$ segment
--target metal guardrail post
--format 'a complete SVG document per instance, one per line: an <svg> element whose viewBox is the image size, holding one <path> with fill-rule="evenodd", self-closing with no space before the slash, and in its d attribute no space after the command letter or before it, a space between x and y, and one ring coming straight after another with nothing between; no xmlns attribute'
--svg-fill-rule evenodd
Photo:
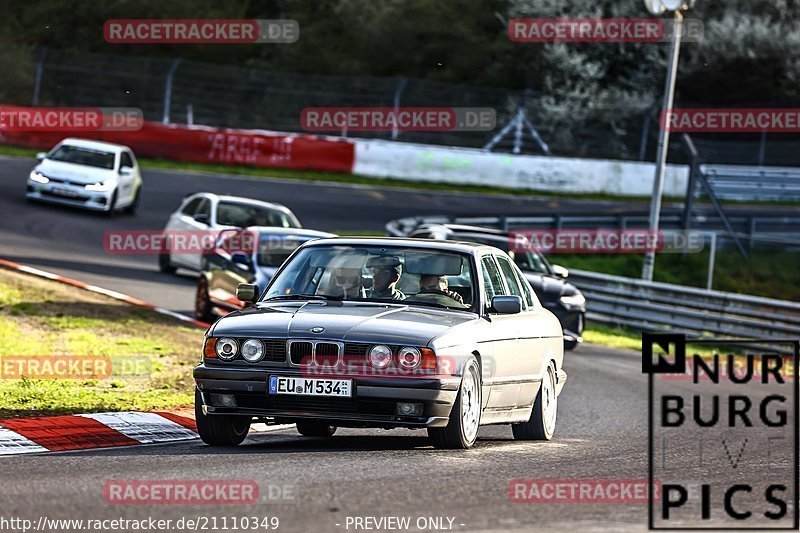
<svg viewBox="0 0 800 533"><path fill-rule="evenodd" d="M172 83L174 74L182 58L178 58L173 61L167 74L165 85L165 90L164 94L162 124L169 124L170 120L170 109L171 105Z"/></svg>
<svg viewBox="0 0 800 533"><path fill-rule="evenodd" d="M715 264L715 260L717 244L717 236L716 232L708 232L710 239L710 246L708 267L707 276L706 289L712 290L713 281Z"/></svg>
<svg viewBox="0 0 800 533"><path fill-rule="evenodd" d="M406 86L407 82L407 78L400 78L400 79L394 93L393 100L393 108L396 117L399 111L400 103L401 96ZM393 123L391 137L393 141L398 140L399 136L399 131L396 119Z"/></svg>
<svg viewBox="0 0 800 533"><path fill-rule="evenodd" d="M40 95L41 85L46 54L46 49L43 48L39 50L35 73L35 78L33 91L31 105L34 107L38 106Z"/></svg>

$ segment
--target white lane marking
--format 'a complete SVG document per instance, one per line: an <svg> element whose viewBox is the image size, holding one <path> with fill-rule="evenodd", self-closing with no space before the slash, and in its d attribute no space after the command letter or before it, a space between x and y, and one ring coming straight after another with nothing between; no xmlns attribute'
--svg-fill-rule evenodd
<svg viewBox="0 0 800 533"><path fill-rule="evenodd" d="M7 428L0 427L0 455L15 455L29 453L47 452L48 450L23 436Z"/></svg>
<svg viewBox="0 0 800 533"><path fill-rule="evenodd" d="M98 413L77 415L93 419L117 431L130 438L143 443L153 443L192 439L199 438L196 433L155 413L129 412L122 412L118 413Z"/></svg>

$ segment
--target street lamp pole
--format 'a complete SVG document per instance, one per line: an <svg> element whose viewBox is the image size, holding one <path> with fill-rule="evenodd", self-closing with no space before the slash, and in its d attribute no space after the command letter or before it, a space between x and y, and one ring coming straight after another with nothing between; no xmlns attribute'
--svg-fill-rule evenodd
<svg viewBox="0 0 800 533"><path fill-rule="evenodd" d="M669 132L666 121L673 104L681 39L683 15L680 9L675 9L674 14L673 31L670 52L667 78L665 84L662 113L662 123L660 123L657 151L656 169L651 200L649 222L650 230L654 233L658 231L663 190L663 183L669 144ZM655 251L651 250L646 253L643 268L642 279L652 281L655 259Z"/></svg>

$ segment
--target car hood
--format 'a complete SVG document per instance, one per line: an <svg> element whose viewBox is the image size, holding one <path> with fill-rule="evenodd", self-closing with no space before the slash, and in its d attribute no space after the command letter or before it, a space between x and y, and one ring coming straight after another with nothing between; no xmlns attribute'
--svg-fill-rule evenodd
<svg viewBox="0 0 800 533"><path fill-rule="evenodd" d="M114 170L104 169L82 165L57 161L44 160L34 169L48 177L68 180L80 184L85 184L101 182L115 175Z"/></svg>
<svg viewBox="0 0 800 533"><path fill-rule="evenodd" d="M211 332L213 336L244 336L290 338L308 338L373 343L404 344L426 346L432 339L458 325L477 319L476 314L460 311L452 311L397 304L377 304L373 303L312 301L307 303L303 302L264 303L227 315L216 322ZM316 335L310 329L320 327L325 329Z"/></svg>

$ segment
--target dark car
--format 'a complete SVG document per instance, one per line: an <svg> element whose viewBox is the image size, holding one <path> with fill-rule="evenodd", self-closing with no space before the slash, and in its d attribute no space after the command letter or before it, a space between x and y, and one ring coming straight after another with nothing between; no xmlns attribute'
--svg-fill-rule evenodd
<svg viewBox="0 0 800 533"><path fill-rule="evenodd" d="M544 306L556 315L563 326L565 349L572 350L581 342L585 323L586 301L580 290L566 280L569 274L567 269L558 265L551 265L543 255L531 247L525 247L525 251L513 250L509 234L499 230L477 226L454 224L423 224L409 233L410 237L474 242L491 245L505 250L513 259L535 291Z"/></svg>
<svg viewBox="0 0 800 533"><path fill-rule="evenodd" d="M195 315L198 320L211 323L218 317L243 307L243 303L236 298L236 288L241 282L255 285L260 293L268 284L277 270L296 248L309 240L335 236L334 234L306 229L269 227L250 227L245 229L224 230L218 238L218 245L214 250L202 255L200 276L198 278L195 301Z"/></svg>
<svg viewBox="0 0 800 533"><path fill-rule="evenodd" d="M198 433L210 445L236 445L243 441L253 420L295 424L302 435L331 437L337 427L426 428L436 447L465 449L474 445L479 425L510 424L515 438L525 440L551 440L556 424L557 398L566 380L562 331L556 316L543 307L519 269L502 249L478 244L390 238L335 238L313 240L301 246L281 267L259 299L254 286L245 283L238 288L238 298L253 305L220 318L205 334L202 363L193 370L196 383L195 411Z"/></svg>

